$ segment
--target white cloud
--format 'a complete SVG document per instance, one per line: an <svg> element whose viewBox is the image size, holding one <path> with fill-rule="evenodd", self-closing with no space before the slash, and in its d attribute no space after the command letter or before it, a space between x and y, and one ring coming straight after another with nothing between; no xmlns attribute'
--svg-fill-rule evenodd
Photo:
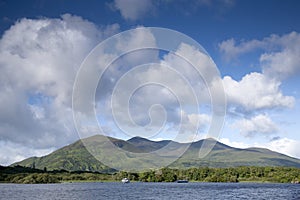
<svg viewBox="0 0 300 200"><path fill-rule="evenodd" d="M54 150L56 150L54 148L42 149L38 149L24 146L23 144L15 143L7 141L1 141L0 139L0 150L1 148L0 155L0 165L2 165L6 166L11 164L15 162L17 162L32 156L42 156L48 154Z"/></svg>
<svg viewBox="0 0 300 200"><path fill-rule="evenodd" d="M256 119L257 116L250 119L246 119L242 117L256 115L262 111L267 112L271 110L276 110L284 108L292 108L295 103L295 97L284 95L280 88L284 80L300 72L300 34L296 32L292 32L281 36L273 34L260 40L255 39L238 43L233 39L226 40L219 44L219 48L225 59L230 60L238 58L240 55L252 52L263 52L258 55L259 64L262 70L261 73L255 72L247 74L239 81L233 80L230 76L226 76L223 78L225 90L228 98L229 112L237 114L243 118L235 122L235 128L237 128L246 136L254 135L257 133L265 133L264 135L276 132L278 126L264 115L259 114L261 117L260 121L265 123L259 123Z"/></svg>
<svg viewBox="0 0 300 200"><path fill-rule="evenodd" d="M191 113L193 114L188 114L184 112L182 112L182 125L184 128L184 130L189 131L189 130L191 131L198 130L199 133L205 133L204 130L207 131L208 125L210 124L211 118L209 115L205 114L199 114ZM195 134L193 131L192 134Z"/></svg>
<svg viewBox="0 0 300 200"><path fill-rule="evenodd" d="M232 38L219 43L219 49L222 54L227 61L229 61L236 58L236 57L240 55L251 51L258 48L262 48L264 45L265 44L261 41L257 40L253 40L245 42L241 42L240 44L236 44L236 41Z"/></svg>
<svg viewBox="0 0 300 200"><path fill-rule="evenodd" d="M231 126L238 130L244 137L264 137L267 139L273 134L280 134L280 124L276 124L265 114L259 114L263 109L263 113L275 108L293 108L296 99L292 96L285 96L280 89L283 80L300 72L299 58L300 34L293 32L282 36L272 35L262 40L254 40L243 42L238 44L232 39L222 42L219 47L224 57L228 60L234 59L241 55L260 49L265 51L259 57L260 66L262 69L262 73L251 73L246 75L239 81L233 80L230 76L223 77L226 94L228 98L229 110L242 115ZM260 143L248 144L244 142L235 142L225 138L220 141L234 147L241 148L256 147L265 148L291 156L300 158L299 146L300 142L296 140L285 138L276 139L266 143ZM243 118L246 116L253 116L249 118Z"/></svg>
<svg viewBox="0 0 300 200"><path fill-rule="evenodd" d="M232 147L239 148L248 148L252 146L243 142L241 142L231 141L230 139L226 138L221 138L219 141L222 143Z"/></svg>
<svg viewBox="0 0 300 200"><path fill-rule="evenodd" d="M178 48L178 49L175 53L183 57L183 59L177 56L170 54L164 57L164 62L165 60L166 64L171 66L182 73L184 76L188 78L193 85L196 85L200 81L202 85L203 84L202 80L203 82L204 80L208 87L213 83L214 79L218 78L219 77L219 73L220 72L216 71L216 67L212 59L204 53L192 46L184 43L182 43ZM189 63L186 62L187 60ZM185 58L185 62L182 61L184 61Z"/></svg>
<svg viewBox="0 0 300 200"><path fill-rule="evenodd" d="M300 70L300 34L299 37L298 41L295 41L296 48L292 48L292 49L288 48L283 50L279 52L266 53L261 55L260 60L263 69L263 73L270 77L275 77L280 80L282 80L295 75L299 74Z"/></svg>
<svg viewBox="0 0 300 200"><path fill-rule="evenodd" d="M186 44L181 44L175 53L177 53L189 60L194 66L178 56L172 53L167 54L159 61L158 54L144 53L142 57L126 54L121 60L121 69L116 63L112 68L107 75L101 78L114 81L110 83L110 87L103 83L103 87L99 87L97 96L101 97L97 107L98 110L104 118L117 121L120 128L129 134L138 134L143 137L152 136L154 130L157 131L159 127L165 126L175 132L181 127L181 131L187 134L191 132L193 134L198 131L195 122L196 116L200 117L199 129L204 130L203 126L208 127L207 113L197 113L198 107L204 104L209 104L210 100L210 96L208 88L218 75L215 70L215 66L211 59L206 55L198 50ZM142 38L139 42L144 42L149 41L152 46L156 41L150 33L145 32L141 32L137 35L133 34L124 42L117 44L118 48L125 49L129 46L138 47L135 39L131 45L130 41L134 38ZM150 62L152 60L158 64L151 64L138 67L134 66L141 61L139 60ZM113 97L111 95L112 91L107 91L106 96L100 91L108 88L114 89ZM180 113L180 108L186 113L183 117ZM114 108L114 116L110 116L112 112L111 108ZM202 74L197 73L196 67L200 70ZM202 77L206 78L207 84L203 81ZM135 131L132 127L137 127Z"/></svg>
<svg viewBox="0 0 300 200"><path fill-rule="evenodd" d="M165 9L167 6L167 9L172 8L172 12L180 13L186 15L191 15L197 12L202 12L203 9L209 8L216 14L220 17L231 9L235 4L235 0L222 0L224 1L216 0L191 0L188 4L183 0L172 1L166 0L159 1L149 0L114 0L113 3L109 3L108 6L114 11L119 11L121 15L125 20L129 20L133 21L138 20L150 15L156 14L159 12L156 12L158 7Z"/></svg>
<svg viewBox="0 0 300 200"><path fill-rule="evenodd" d="M270 50L260 56L260 60L263 71L263 73L270 77L274 77L280 80L282 80L300 73L300 34L296 32L292 32L281 37L277 35L273 35L266 39L266 45L278 50Z"/></svg>
<svg viewBox="0 0 300 200"><path fill-rule="evenodd" d="M121 14L124 19L129 20L137 20L147 15L150 15L154 8L153 1L151 0L115 0L114 3L114 8L120 11Z"/></svg>
<svg viewBox="0 0 300 200"><path fill-rule="evenodd" d="M116 47L118 50L122 50L125 52L129 50L138 49L140 49L142 45L143 46L147 46L155 47L156 41L155 37L154 36L151 32L151 31L142 27L138 27L135 29L130 31L126 38L118 38L118 44L117 42Z"/></svg>
<svg viewBox="0 0 300 200"><path fill-rule="evenodd" d="M264 74L269 77L274 78L281 80L287 78L300 72L300 56L299 58L300 50L300 34L296 32L292 32L281 36L274 34L260 40L255 39L248 41L243 41L237 44L235 40L231 39L224 41L219 44L219 48L225 59L229 60L237 58L239 55L251 52L252 51L260 49L266 51L260 55L259 61Z"/></svg>
<svg viewBox="0 0 300 200"><path fill-rule="evenodd" d="M101 28L88 21L76 16L65 14L60 18L54 19L44 18L35 20L29 19L22 19L17 22L5 32L0 41L0 139L2 143L12 144L11 146L18 144L19 149L30 149L31 155L55 147L60 147L74 141L78 137L74 128L73 123L71 105L71 97L74 79L78 68L88 52L100 41L118 31L118 25L113 25ZM28 155L25 151L17 151L11 155L22 158ZM1 154L0 160L6 159Z"/></svg>
<svg viewBox="0 0 300 200"><path fill-rule="evenodd" d="M129 135L133 136L138 135L144 137L152 136L153 132L167 129L158 129L162 126L166 126L169 132L176 132L182 124L182 132L194 134L197 130L197 126L195 123L195 116L198 115L197 110L200 105L210 103L210 94L207 87L210 87L218 75L216 71L215 65L209 57L197 49L186 44L181 44L175 53L179 54L187 60L185 60L173 53L165 54L161 60L157 51L143 51L133 52L124 55L111 65L102 77L97 89L97 111L101 119L105 119L106 123L117 122L118 127L115 129L121 128L119 135L123 131ZM137 49L141 46L155 46L156 41L151 32L139 28L127 35L126 40L121 40L116 43L116 48L124 50L133 49ZM201 117L199 124L201 131L209 125L202 114L206 116L207 113L201 113L199 117ZM184 116L181 116L180 109L186 112ZM198 75L197 69L202 72ZM207 82L203 81L204 76Z"/></svg>
<svg viewBox="0 0 300 200"><path fill-rule="evenodd" d="M286 138L280 138L280 139L272 141L264 145L256 145L262 148L268 148L271 150L279 152L293 157L300 158L300 149L299 151L300 141L298 140L297 140Z"/></svg>
<svg viewBox="0 0 300 200"><path fill-rule="evenodd" d="M258 115L253 117L249 119L245 119L237 120L232 126L237 129L238 129L241 134L247 137L252 137L256 135L262 135L267 136L275 133L278 131L278 127L277 126L267 115L260 114Z"/></svg>
<svg viewBox="0 0 300 200"><path fill-rule="evenodd" d="M223 138L219 141L227 145L237 148L246 148L255 147L262 148L266 148L273 151L277 152L300 159L300 153L299 149L300 141L283 137L285 138L279 138L279 139L264 143L258 143L250 144L243 142L236 142L231 140L227 138Z"/></svg>
<svg viewBox="0 0 300 200"><path fill-rule="evenodd" d="M293 106L295 101L292 96L284 96L280 89L281 82L277 81L278 80L268 78L263 74L254 72L244 76L240 81L235 81L229 76L225 76L223 79L224 88L227 95L229 105L240 111L244 111L248 112L263 109L269 109L281 107L285 107L289 108Z"/></svg>

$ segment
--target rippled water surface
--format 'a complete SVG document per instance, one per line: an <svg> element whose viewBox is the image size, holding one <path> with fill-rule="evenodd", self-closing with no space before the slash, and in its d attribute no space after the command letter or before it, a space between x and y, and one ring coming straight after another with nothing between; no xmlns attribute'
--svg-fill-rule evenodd
<svg viewBox="0 0 300 200"><path fill-rule="evenodd" d="M16 184L0 184L0 199L43 199L47 200L58 199L75 199L73 200L82 199L153 199L157 200L164 199L173 200L180 199L273 199L300 199L300 184L269 184L247 183L132 183L128 184L116 183L67 183L65 184L34 184L30 185Z"/></svg>

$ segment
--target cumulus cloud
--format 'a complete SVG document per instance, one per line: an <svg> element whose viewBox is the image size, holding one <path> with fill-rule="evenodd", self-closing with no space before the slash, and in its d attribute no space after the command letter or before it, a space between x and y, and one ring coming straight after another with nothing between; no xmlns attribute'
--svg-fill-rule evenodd
<svg viewBox="0 0 300 200"><path fill-rule="evenodd" d="M147 15L150 15L154 8L154 5L152 0L115 0L113 5L115 9L119 10L123 18L127 20L137 20Z"/></svg>
<svg viewBox="0 0 300 200"><path fill-rule="evenodd" d="M267 136L275 133L278 131L278 127L277 126L267 115L260 114L258 115L253 117L249 119L245 119L237 120L232 126L237 129L238 129L241 134L247 137L252 137L257 134L263 135Z"/></svg>
<svg viewBox="0 0 300 200"><path fill-rule="evenodd" d="M274 79L269 78L263 74L254 72L244 76L240 81L233 80L230 76L225 76L223 79L224 88L227 95L228 101L229 106L233 107L234 110L240 112L248 112L265 109L282 108L290 108L294 105L295 99L291 96L284 96L280 89L281 82Z"/></svg>
<svg viewBox="0 0 300 200"><path fill-rule="evenodd" d="M233 80L231 76L226 76L223 78L225 90L228 98L229 112L230 113L238 114L243 119L235 121L235 128L237 128L246 136L263 134L264 135L276 131L276 124L263 115L257 115L257 113L264 112L280 108L292 108L295 103L295 97L285 95L281 90L281 86L284 80L300 72L299 58L300 48L300 34L296 32L292 32L281 36L273 34L260 40L256 39L238 42L234 38L221 42L219 45L219 49L224 58L229 61L237 58L241 55L252 52L262 52L258 57L259 65L262 71L261 73L255 72L247 74L239 80ZM265 126L264 126L256 120L258 116L260 116L260 120L265 122ZM245 116L253 117L250 119L245 119Z"/></svg>
<svg viewBox="0 0 300 200"><path fill-rule="evenodd" d="M118 121L119 128L133 136L137 134L143 137L148 137L153 135L155 131L162 131L171 130L175 132L179 130L186 134L181 138L188 137L187 134L203 131L209 124L208 115L203 113L199 115L198 109L201 104L209 104L210 100L210 95L208 89L218 74L212 68L216 67L209 57L200 51L186 44L181 44L175 52L186 58L190 63L173 53L165 54L161 60L156 52L144 52L142 57L134 54L127 54L111 67L102 78L105 82L100 82L97 92L99 97L97 106L97 110L107 119ZM143 38L141 42L149 41L151 45L155 45L155 41L150 33L146 32L140 32L129 37L126 41L130 41L134 38ZM117 44L117 47L121 45L123 49L135 44L128 43L124 44ZM199 67L200 74L192 64ZM144 61L152 63L146 65L142 65ZM158 129L162 126L166 126L168 129ZM203 76L205 77L207 82L203 81ZM135 66L141 64L140 68ZM136 39L132 41L136 44ZM123 67L118 67L120 63ZM137 127L136 131L132 127ZM110 91L107 91L108 87Z"/></svg>
<svg viewBox="0 0 300 200"><path fill-rule="evenodd" d="M54 147L59 147L73 141L77 138L73 123L71 105L71 97L73 85L77 70L88 52L100 41L118 31L118 25L113 25L105 27L98 27L92 23L79 17L66 14L60 18L52 19L45 18L33 20L34 19L22 19L18 21L8 30L5 33L0 41L0 126L0 140L9 142L13 145L18 144L30 149L50 149ZM34 151L28 151L32 153L37 153ZM16 153L22 154L22 151Z"/></svg>
<svg viewBox="0 0 300 200"><path fill-rule="evenodd" d="M300 34L296 32L292 32L281 36L273 34L268 37L266 37L261 40L255 39L247 41L242 41L238 43L232 38L228 40L224 41L219 44L219 50L226 60L231 60L236 58L240 55L256 50L260 49L266 51L261 54L259 59L262 70L264 74L270 77L275 78L282 80L296 74L300 73L300 60L299 56L300 50Z"/></svg>

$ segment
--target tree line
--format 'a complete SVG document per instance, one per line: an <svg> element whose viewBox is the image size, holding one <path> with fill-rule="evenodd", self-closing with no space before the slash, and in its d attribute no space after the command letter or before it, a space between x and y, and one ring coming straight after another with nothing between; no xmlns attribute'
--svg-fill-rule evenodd
<svg viewBox="0 0 300 200"><path fill-rule="evenodd" d="M137 173L120 171L112 174L108 174L96 172L78 171L71 172L64 170L59 170L49 171L45 168L42 170L25 167L15 166L17 167L0 167L0 182L19 183L56 183L78 181L119 181L123 178L128 177L131 181L154 182L172 182L183 179L198 182L242 182L246 181L261 182L292 183L290 182L296 183L300 181L300 168L284 167L250 167L246 166L242 167L226 168L210 168L206 167L185 169L180 169L164 168L157 170L151 170Z"/></svg>

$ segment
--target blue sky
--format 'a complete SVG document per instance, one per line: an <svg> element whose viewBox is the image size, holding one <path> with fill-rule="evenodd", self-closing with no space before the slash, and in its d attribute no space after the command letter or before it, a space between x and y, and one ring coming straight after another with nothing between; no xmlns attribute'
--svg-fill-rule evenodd
<svg viewBox="0 0 300 200"><path fill-rule="evenodd" d="M228 102L226 120L219 140L231 146L247 148L251 146L264 147L296 157L300 158L300 152L297 148L300 144L300 118L300 96L299 91L300 55L300 1L286 1L268 0L264 1L204 0L186 2L161 0L87 1L46 1L42 0L20 1L8 1L0 0L0 7L0 84L0 164L6 165L30 156L43 155L78 139L73 123L71 101L73 84L80 65L92 48L105 39L117 33L138 27L160 27L172 29L185 34L200 43L215 62L220 72ZM170 118L165 134L153 139L171 139L174 131L171 127L176 124L175 109L171 109L176 103L166 100L164 105L168 105L167 113ZM205 111L197 116L186 112L187 122L183 125L188 129L195 118L200 119L202 137L207 129L203 124L209 121L209 112ZM99 111L98 118L106 123L105 131L109 132L112 128L109 117ZM156 58L169 64L174 61L171 55L161 56ZM147 123L138 115L134 118L141 124ZM145 56L156 57L156 52L145 52ZM115 65L126 65L126 58ZM155 91L159 94L160 89L153 87L148 92ZM134 103L141 102L138 92ZM117 78L109 72L107 79ZM102 102L99 107L105 109L106 104ZM98 93L100 101L102 93Z"/></svg>

